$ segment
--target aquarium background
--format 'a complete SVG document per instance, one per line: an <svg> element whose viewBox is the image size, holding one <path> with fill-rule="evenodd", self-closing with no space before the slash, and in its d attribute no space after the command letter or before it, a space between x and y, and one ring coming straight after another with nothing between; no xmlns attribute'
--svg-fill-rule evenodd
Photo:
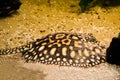
<svg viewBox="0 0 120 80"><path fill-rule="evenodd" d="M62 32L75 33L93 33L94 36L103 44L107 47L108 47L113 37L117 37L119 32L120 32L120 6L117 1L117 3L106 1L104 6L103 3L95 2L95 0L91 0L85 4L82 5L86 8L84 9L80 4L80 0L27 0L20 0L22 4L21 5L19 9L13 13L7 16L1 17L0 18L0 49L11 48L25 44L38 38L42 38L42 37L52 33ZM21 53L13 55L0 56L0 80L120 80L120 67L106 63L101 64L95 67L90 68L86 68L64 67L53 65L45 65L38 63L26 63L21 57ZM112 3L117 4L116 5L112 5ZM105 0L103 0L104 3ZM85 3L84 0L83 3Z"/></svg>

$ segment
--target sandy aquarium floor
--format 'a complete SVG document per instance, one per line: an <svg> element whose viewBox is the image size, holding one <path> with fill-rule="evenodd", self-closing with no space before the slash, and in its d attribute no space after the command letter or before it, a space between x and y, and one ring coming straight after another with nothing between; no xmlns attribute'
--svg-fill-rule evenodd
<svg viewBox="0 0 120 80"><path fill-rule="evenodd" d="M22 45L26 43L42 37L50 33L62 32L77 33L93 33L94 36L103 44L107 47L108 47L110 42L111 42L112 37L113 37L117 36L120 31L120 6L109 7L105 9L99 6L96 6L90 9L92 10L85 13L79 13L80 8L79 7L78 2L79 4L79 0L72 0L68 1L64 0L50 0L50 3L49 0L21 0L22 4L20 8L17 12L10 16L5 18L0 18L0 49L11 48ZM27 63L21 58L21 54L19 53L20 54L0 56L0 80L120 80L120 67L117 66L104 63L91 68L68 67L67 67L52 65L48 65L37 63Z"/></svg>

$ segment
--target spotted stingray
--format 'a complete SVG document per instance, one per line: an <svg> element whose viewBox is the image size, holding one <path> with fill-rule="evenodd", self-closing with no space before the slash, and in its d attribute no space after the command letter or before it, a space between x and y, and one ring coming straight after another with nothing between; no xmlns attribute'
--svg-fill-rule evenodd
<svg viewBox="0 0 120 80"><path fill-rule="evenodd" d="M100 44L100 42L90 33L82 33L78 34L70 33L56 33L54 34L50 34L42 38L38 39L35 41L29 43L25 45L19 47L8 49L6 49L0 50L0 55L10 54L17 53L22 53L22 57L24 58L26 62L39 62L45 64L53 64L63 66L67 66L84 67L89 67L97 65L101 63L105 62L105 51L106 49L104 45Z"/></svg>

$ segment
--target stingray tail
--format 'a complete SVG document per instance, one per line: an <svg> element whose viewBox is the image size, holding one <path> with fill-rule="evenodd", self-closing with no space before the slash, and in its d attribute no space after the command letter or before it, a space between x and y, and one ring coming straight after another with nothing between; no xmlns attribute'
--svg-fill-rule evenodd
<svg viewBox="0 0 120 80"><path fill-rule="evenodd" d="M28 45L25 45L13 48L4 49L0 49L0 55L1 55L14 54L23 52L24 51L29 49L30 48L30 44L26 44Z"/></svg>

